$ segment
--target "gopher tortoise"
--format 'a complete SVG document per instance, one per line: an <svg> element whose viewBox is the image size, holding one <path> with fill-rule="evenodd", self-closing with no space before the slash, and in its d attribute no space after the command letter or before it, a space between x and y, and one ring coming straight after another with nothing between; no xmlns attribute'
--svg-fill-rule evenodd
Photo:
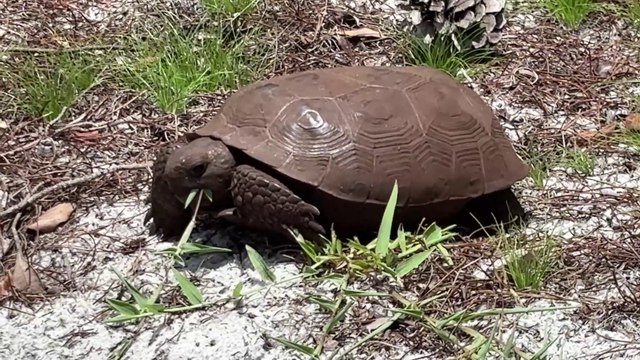
<svg viewBox="0 0 640 360"><path fill-rule="evenodd" d="M185 136L187 143L181 146L177 144L158 153L155 163L150 198L151 204L147 219L153 219L153 231L172 237L183 231L192 213L184 208L184 201L191 189L210 189L213 196L211 207L219 217L257 230L286 235L285 226L296 229L303 234L327 234L331 227L339 236L362 236L376 233L395 181L398 185L398 199L394 220L406 229L433 222L446 222L463 213L493 219L503 210L491 210L513 202L512 184L527 176L529 168L517 155L492 111L475 92L440 70L421 67L365 67L356 66L305 71L253 83L230 96L218 114L202 127ZM519 217L525 212L521 213L510 208L509 213Z"/></svg>

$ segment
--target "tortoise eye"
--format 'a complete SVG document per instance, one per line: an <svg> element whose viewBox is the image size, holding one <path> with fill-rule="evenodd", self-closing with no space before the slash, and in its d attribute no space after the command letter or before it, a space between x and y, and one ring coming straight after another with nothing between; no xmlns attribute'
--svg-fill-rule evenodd
<svg viewBox="0 0 640 360"><path fill-rule="evenodd" d="M197 177L201 177L204 173L206 169L206 166L203 164L198 164L191 169L193 175Z"/></svg>

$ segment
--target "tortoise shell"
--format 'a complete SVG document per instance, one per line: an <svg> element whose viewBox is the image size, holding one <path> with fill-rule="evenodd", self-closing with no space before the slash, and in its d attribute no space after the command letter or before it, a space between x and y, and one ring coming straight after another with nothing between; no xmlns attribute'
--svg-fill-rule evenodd
<svg viewBox="0 0 640 360"><path fill-rule="evenodd" d="M254 83L233 94L215 117L187 137L191 139L199 136L216 138L267 166L269 170L314 187L325 195L347 202L386 205L395 180L398 184L398 207L410 207L475 198L485 194L509 188L513 183L527 176L529 169L517 155L491 108L473 91L442 71L423 67L338 67L300 72Z"/></svg>

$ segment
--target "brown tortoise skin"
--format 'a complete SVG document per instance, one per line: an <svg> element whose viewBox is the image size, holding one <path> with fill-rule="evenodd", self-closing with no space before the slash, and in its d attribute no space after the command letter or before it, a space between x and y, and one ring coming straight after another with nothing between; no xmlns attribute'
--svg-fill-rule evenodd
<svg viewBox="0 0 640 360"><path fill-rule="evenodd" d="M185 228L191 216L189 210L184 209L183 203L177 194L173 192L171 186L163 177L168 156L180 145L176 144L158 150L155 155L155 160L152 167L153 180L151 184L150 195L147 201L150 205L150 208L146 215L144 220L145 224L152 220L154 221L150 224L150 232L153 234L161 233L168 237L178 236Z"/></svg>
<svg viewBox="0 0 640 360"><path fill-rule="evenodd" d="M281 182L275 178L249 165L238 165L233 171L230 189L234 205L232 216L229 215L229 210L227 210L225 219L254 229L278 233L283 236L290 237L288 228L299 231L306 236L313 234L327 235L324 228L316 222L315 217L320 215L319 210L314 206L304 201Z"/></svg>
<svg viewBox="0 0 640 360"><path fill-rule="evenodd" d="M330 226L346 235L376 232L394 182L398 181L399 191L395 220L409 228L416 223L448 220L463 210L470 200L509 190L511 185L528 174L529 168L517 155L490 107L472 90L441 71L422 67L338 67L296 73L253 83L231 96L219 113L204 126L185 136L190 141L206 138L216 144L219 139L229 150L229 154L242 168L224 174L231 175L233 211L224 214L234 214L260 229L279 231L282 225L305 227L309 230L320 224L326 230ZM198 151L185 144L185 153ZM260 200L260 205L254 201L245 201L245 197ZM174 171L168 166L163 176ZM211 172L215 166L207 165Z"/></svg>
<svg viewBox="0 0 640 360"><path fill-rule="evenodd" d="M294 241L289 229L296 230L308 238L316 238L316 234L327 235L323 227L315 221L314 217L319 215L319 209L303 200L277 179L248 165L236 165L235 160L222 143L208 138L199 138L184 146L177 145L158 151L153 167L154 178L151 186L150 209L144 222L154 221L149 225L153 233L161 232L168 237L177 236L184 230L192 214L189 209L184 209L183 203L191 189L207 188L213 190L214 203L204 203L206 210L215 212L218 217L233 223L255 229L280 234ZM201 170L191 174L199 165ZM219 184L214 184L214 180L220 180Z"/></svg>

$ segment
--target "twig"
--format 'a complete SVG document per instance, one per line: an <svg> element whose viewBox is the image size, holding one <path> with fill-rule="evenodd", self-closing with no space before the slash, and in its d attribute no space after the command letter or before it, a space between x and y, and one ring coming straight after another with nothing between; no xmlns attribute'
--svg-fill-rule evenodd
<svg viewBox="0 0 640 360"><path fill-rule="evenodd" d="M4 256L8 254L14 245L17 244L17 248L21 251L22 248L17 230L17 223L22 214L23 213L18 213L15 217L10 226L11 236L7 236L6 239L0 233L0 260L4 258Z"/></svg>
<svg viewBox="0 0 640 360"><path fill-rule="evenodd" d="M13 246L11 238L7 235L6 238L1 231L0 234L0 261L4 256L4 255L8 253L11 247Z"/></svg>
<svg viewBox="0 0 640 360"><path fill-rule="evenodd" d="M139 164L130 164L113 166L105 170L101 170L96 173L73 179L68 181L62 182L45 189L26 198L17 204L8 208L0 213L0 217L4 217L24 208L24 207L50 193L69 187L93 180L110 173L118 171L142 169L150 167L152 163L143 163Z"/></svg>
<svg viewBox="0 0 640 360"><path fill-rule="evenodd" d="M14 153L21 152L28 150L38 144L42 139L40 136L39 138L27 144L6 152L0 154L0 157L5 157Z"/></svg>
<svg viewBox="0 0 640 360"><path fill-rule="evenodd" d="M16 246L17 252L22 253L22 245L17 228L17 224L22 214L19 212L14 218L11 225L11 229L13 240L9 239L7 246L3 251L1 259L7 254L8 254L14 244Z"/></svg>
<svg viewBox="0 0 640 360"><path fill-rule="evenodd" d="M95 50L114 50L118 49L125 50L130 49L130 47L121 45L88 45L88 46L69 48L51 48L29 47L14 47L0 48L0 52L29 52L58 53L62 53L77 52Z"/></svg>
<svg viewBox="0 0 640 360"><path fill-rule="evenodd" d="M317 40L318 36L319 35L326 18L328 11L327 12L328 6L328 0L325 0L325 3L322 11L319 17L318 21L316 25L315 32L313 38L314 41Z"/></svg>

